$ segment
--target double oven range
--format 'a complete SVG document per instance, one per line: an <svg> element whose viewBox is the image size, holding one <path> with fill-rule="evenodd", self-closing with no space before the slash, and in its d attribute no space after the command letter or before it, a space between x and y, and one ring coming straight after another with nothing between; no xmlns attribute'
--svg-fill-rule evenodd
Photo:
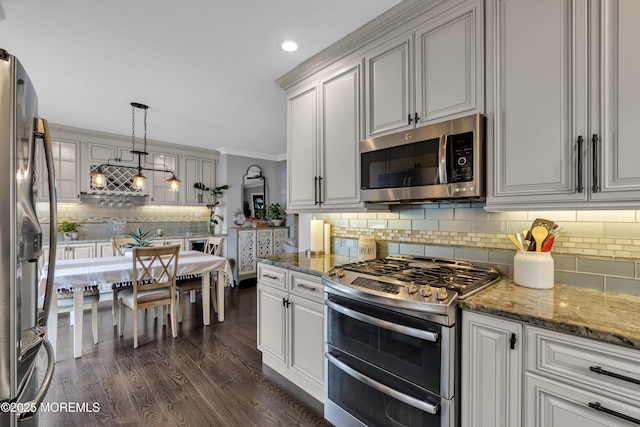
<svg viewBox="0 0 640 427"><path fill-rule="evenodd" d="M333 267L323 278L325 293L325 418L337 426L384 426L401 427L424 426L454 426L458 424L459 368L459 339L456 325L458 318L457 302L489 285L500 278L494 269L454 260L418 257L389 257Z"/></svg>

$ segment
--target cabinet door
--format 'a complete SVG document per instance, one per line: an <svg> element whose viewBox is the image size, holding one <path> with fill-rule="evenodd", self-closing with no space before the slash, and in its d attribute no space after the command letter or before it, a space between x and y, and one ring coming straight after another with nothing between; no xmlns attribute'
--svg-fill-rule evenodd
<svg viewBox="0 0 640 427"><path fill-rule="evenodd" d="M152 171L151 174L152 195L151 200L155 203L159 203L176 204L178 192L173 191L169 191L166 180L172 177L169 173ZM178 174L177 166L178 162L177 156L164 154L155 153L150 155L154 169L168 170Z"/></svg>
<svg viewBox="0 0 640 427"><path fill-rule="evenodd" d="M97 257L109 257L114 256L113 249L111 242L100 242L96 243L96 251Z"/></svg>
<svg viewBox="0 0 640 427"><path fill-rule="evenodd" d="M289 314L290 352L289 367L293 370L321 386L323 382L323 364L324 360L323 345L323 305L289 294Z"/></svg>
<svg viewBox="0 0 640 427"><path fill-rule="evenodd" d="M68 245L68 250L67 259L95 258L95 246L92 242L91 244L72 244Z"/></svg>
<svg viewBox="0 0 640 427"><path fill-rule="evenodd" d="M586 1L531 0L491 0L492 8L488 14L495 28L489 32L493 53L493 77L487 81L495 82L493 93L494 115L493 138L488 131L488 141L494 141L493 154L488 169L494 184L493 194L487 194L487 205L514 205L527 203L581 201L586 200L586 190L578 191L578 161L584 161L585 144L580 156L577 149L578 137L589 140L586 130L587 82L586 78L587 38ZM586 173L583 169L583 184Z"/></svg>
<svg viewBox="0 0 640 427"><path fill-rule="evenodd" d="M411 41L412 35L404 35L373 50L365 55L365 85L367 89L365 97L365 120L367 137L389 131L413 128L414 105L413 94L412 73L410 63Z"/></svg>
<svg viewBox="0 0 640 427"><path fill-rule="evenodd" d="M499 427L497 426L512 427L521 425L521 410L522 334L522 326L514 322L469 312L463 310L462 321L462 361L461 374L462 391L461 410L462 425L468 426ZM511 345L512 337L516 339Z"/></svg>
<svg viewBox="0 0 640 427"><path fill-rule="evenodd" d="M237 263L238 279L240 280L242 276L250 274L255 275L256 271L256 264L255 260L256 254L256 230L238 230L238 256Z"/></svg>
<svg viewBox="0 0 640 427"><path fill-rule="evenodd" d="M79 156L79 146L78 142L72 141L51 140L55 175L55 182L57 201L77 202L79 198L78 162ZM44 156L40 155L41 162L40 171L43 185L39 189L38 194L48 199L48 180L46 176L46 169ZM39 154L44 153L40 149Z"/></svg>
<svg viewBox="0 0 640 427"><path fill-rule="evenodd" d="M360 139L361 83L361 64L357 63L321 82L321 146L322 177L320 198L323 207L361 207L360 203L359 155L358 144Z"/></svg>
<svg viewBox="0 0 640 427"><path fill-rule="evenodd" d="M257 241L256 249L256 256L261 258L269 256L273 254L273 231L270 229L257 229L256 232L256 243Z"/></svg>
<svg viewBox="0 0 640 427"><path fill-rule="evenodd" d="M199 192L192 186L197 182L201 182L200 163L200 159L187 157L184 159L185 165L183 182L181 187L181 191L184 195L184 204L198 204L203 202L203 200L198 201L198 197Z"/></svg>
<svg viewBox="0 0 640 427"><path fill-rule="evenodd" d="M593 111L591 115L591 135L596 134L599 138L596 149L597 158L590 160L599 166L601 179L596 182L598 188L591 196L592 200L613 201L640 201L640 168L637 163L640 156L640 145L637 140L640 133L640 86L637 81L640 74L640 55L636 44L640 38L640 2L633 0L611 0L592 3L592 26L591 73L599 78L592 82L591 93Z"/></svg>
<svg viewBox="0 0 640 427"><path fill-rule="evenodd" d="M277 228L273 230L273 255L277 255L285 253L285 249L284 242L288 236L288 228Z"/></svg>
<svg viewBox="0 0 640 427"><path fill-rule="evenodd" d="M569 426L596 427L630 426L640 422L640 408L594 393L590 390L581 389L537 376L526 372L525 379L525 394L526 398L524 423L525 427L565 427ZM636 420L634 424L624 421L621 416L631 417ZM605 413L604 410L610 410L616 414ZM599 405L600 411L590 406Z"/></svg>
<svg viewBox="0 0 640 427"><path fill-rule="evenodd" d="M317 150L318 135L317 124L317 86L313 85L289 97L288 106L287 170L288 202L287 209L292 210L316 207L317 196L316 191L318 155Z"/></svg>
<svg viewBox="0 0 640 427"><path fill-rule="evenodd" d="M472 5L457 9L429 22L415 33L416 112L419 118L418 123L423 124L430 123L454 115L466 115L482 112L483 108L484 78L483 70L484 58L483 17L482 2L477 2Z"/></svg>
<svg viewBox="0 0 640 427"><path fill-rule="evenodd" d="M257 345L259 350L263 352L268 352L274 356L284 364L286 364L286 307L287 293L263 285L258 282L257 289Z"/></svg>

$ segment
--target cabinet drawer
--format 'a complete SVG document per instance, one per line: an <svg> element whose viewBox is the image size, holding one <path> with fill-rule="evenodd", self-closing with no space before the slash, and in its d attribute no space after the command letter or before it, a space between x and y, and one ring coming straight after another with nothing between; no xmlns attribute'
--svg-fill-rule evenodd
<svg viewBox="0 0 640 427"><path fill-rule="evenodd" d="M321 302L323 298L323 286L321 282L321 278L316 276L306 274L298 272L290 271L290 292L302 296L316 300Z"/></svg>
<svg viewBox="0 0 640 427"><path fill-rule="evenodd" d="M577 426L628 426L633 425L624 420L640 422L640 408L594 392L590 390L586 390L528 373L525 373L525 393L526 399L524 403L525 412L524 421L524 426L548 426L552 427Z"/></svg>
<svg viewBox="0 0 640 427"><path fill-rule="evenodd" d="M593 340L533 327L527 327L526 333L527 341L527 349L526 366L528 371L538 373L547 377L612 397L640 406L640 351Z"/></svg>
<svg viewBox="0 0 640 427"><path fill-rule="evenodd" d="M287 289L287 270L280 268L267 265L262 263L258 263L258 281L286 291Z"/></svg>

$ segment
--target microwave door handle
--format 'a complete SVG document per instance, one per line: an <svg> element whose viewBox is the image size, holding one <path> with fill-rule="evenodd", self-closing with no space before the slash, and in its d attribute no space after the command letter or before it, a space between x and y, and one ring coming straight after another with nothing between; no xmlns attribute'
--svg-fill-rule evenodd
<svg viewBox="0 0 640 427"><path fill-rule="evenodd" d="M326 359L337 367L342 371L350 376L371 387L384 394L404 403L417 409L433 415L438 415L440 408L439 404L434 405L400 392L374 380L352 368L331 354L329 353L325 353Z"/></svg>
<svg viewBox="0 0 640 427"><path fill-rule="evenodd" d="M395 323L379 319L375 317L361 313L352 309L348 308L329 300L325 301L325 303L329 308L346 316L378 327L428 341L433 342L437 342L440 335L436 332L427 331L409 327Z"/></svg>
<svg viewBox="0 0 640 427"><path fill-rule="evenodd" d="M441 135L439 138L439 143L438 154L439 162L438 167L440 184L448 184L447 169L447 143L448 135Z"/></svg>

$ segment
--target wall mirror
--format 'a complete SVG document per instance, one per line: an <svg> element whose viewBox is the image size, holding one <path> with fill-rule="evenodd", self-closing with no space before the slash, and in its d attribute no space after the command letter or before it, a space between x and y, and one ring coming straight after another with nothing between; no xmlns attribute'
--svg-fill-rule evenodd
<svg viewBox="0 0 640 427"><path fill-rule="evenodd" d="M261 210L266 213L267 203L266 180L260 167L256 165L252 165L248 169L242 180L242 206L243 212L247 218L258 218Z"/></svg>

